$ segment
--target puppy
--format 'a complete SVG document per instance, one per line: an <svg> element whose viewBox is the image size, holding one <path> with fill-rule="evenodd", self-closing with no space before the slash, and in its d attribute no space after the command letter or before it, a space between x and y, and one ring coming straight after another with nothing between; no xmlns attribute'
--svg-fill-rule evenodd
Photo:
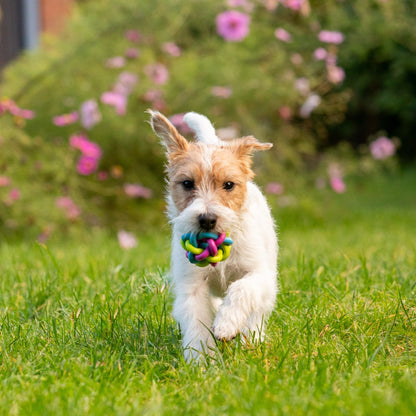
<svg viewBox="0 0 416 416"><path fill-rule="evenodd" d="M180 134L167 118L160 113L149 110L151 117L150 123L154 131L162 140L166 148L168 162L166 170L168 179L167 210L172 227L172 248L171 269L175 299L172 313L180 326L183 338L184 357L188 362L201 357L205 352L212 355L216 344L214 337L220 340L230 340L240 333L249 340L263 341L266 320L273 310L278 289L277 280L277 262L278 246L274 222L265 198L259 189L252 181L254 174L251 168L253 152L271 148L272 144L259 142L252 136L226 141L219 140L211 123L205 116L192 112L185 115L184 120L195 133L197 141L189 142ZM199 267L189 262L180 243L181 237L184 233L201 231L228 232L233 242L229 258L215 267Z"/></svg>

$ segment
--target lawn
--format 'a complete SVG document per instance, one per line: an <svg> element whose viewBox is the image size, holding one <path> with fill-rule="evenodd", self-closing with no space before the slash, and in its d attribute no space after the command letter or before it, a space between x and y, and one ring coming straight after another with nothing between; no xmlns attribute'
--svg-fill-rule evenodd
<svg viewBox="0 0 416 416"><path fill-rule="evenodd" d="M206 367L188 365L183 362L178 328L172 319L168 277L169 228L140 238L136 249L124 252L111 232L93 232L81 239L52 240L43 245L32 242L4 242L0 245L1 295L0 299L1 353L0 414L45 415L211 414L286 415L416 415L416 170L408 170L403 173L348 184L348 192L339 195L325 191L296 195L295 206L278 207L275 197L269 197L279 226L280 252L279 264L281 292L278 297L277 307L270 320L267 341L262 346L242 345L236 341L220 345L216 360Z"/></svg>

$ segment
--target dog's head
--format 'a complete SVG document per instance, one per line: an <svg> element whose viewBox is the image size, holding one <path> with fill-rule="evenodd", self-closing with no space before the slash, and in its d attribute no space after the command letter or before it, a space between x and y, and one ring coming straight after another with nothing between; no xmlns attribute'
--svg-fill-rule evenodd
<svg viewBox="0 0 416 416"><path fill-rule="evenodd" d="M171 219L175 222L180 224L180 228L184 231L212 231L223 232L237 226L238 215L244 206L247 192L247 182L253 178L254 174L251 167L253 152L271 148L272 144L258 142L254 137L250 136L228 141L210 140L215 132L208 119L204 118L204 123L210 123L207 127L211 127L209 144L202 141L187 141L177 130L168 119L158 112L148 111L151 115L150 123L155 133L162 139L167 151L167 171L169 197L174 206L176 212ZM200 139L202 132L194 129Z"/></svg>

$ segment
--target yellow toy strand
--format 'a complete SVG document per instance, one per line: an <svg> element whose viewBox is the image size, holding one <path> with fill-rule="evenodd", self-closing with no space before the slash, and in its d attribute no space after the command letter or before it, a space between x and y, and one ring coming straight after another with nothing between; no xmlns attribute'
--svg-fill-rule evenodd
<svg viewBox="0 0 416 416"><path fill-rule="evenodd" d="M211 263L217 263L223 260L223 251L222 249L218 249L218 252L216 256L209 256L205 259L207 260Z"/></svg>
<svg viewBox="0 0 416 416"><path fill-rule="evenodd" d="M185 243L185 246L186 250L190 252L195 255L201 254L203 251L203 249L201 248L194 247L190 242L188 239Z"/></svg>

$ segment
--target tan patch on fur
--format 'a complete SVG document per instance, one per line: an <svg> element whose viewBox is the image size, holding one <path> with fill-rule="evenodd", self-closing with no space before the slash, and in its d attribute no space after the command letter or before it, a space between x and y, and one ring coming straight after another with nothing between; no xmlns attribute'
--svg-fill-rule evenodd
<svg viewBox="0 0 416 416"><path fill-rule="evenodd" d="M242 144L238 141L226 142L221 146L211 146L198 143L191 143L187 152L177 152L170 154L167 170L171 194L174 202L179 211L185 209L194 199L199 197L212 202L216 202L235 211L239 211L244 204L247 188L246 183L255 175L251 169L251 158L249 153L242 151ZM187 190L182 186L185 180L194 181L195 190ZM224 184L232 181L235 185L232 190L225 190Z"/></svg>

